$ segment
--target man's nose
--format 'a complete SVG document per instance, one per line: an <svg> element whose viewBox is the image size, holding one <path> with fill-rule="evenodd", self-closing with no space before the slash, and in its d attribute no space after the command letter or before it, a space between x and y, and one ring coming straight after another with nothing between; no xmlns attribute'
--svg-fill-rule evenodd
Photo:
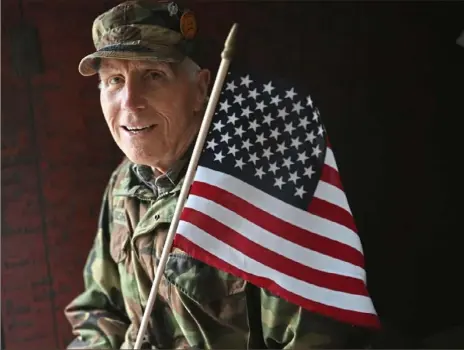
<svg viewBox="0 0 464 350"><path fill-rule="evenodd" d="M131 81L127 81L124 87L122 102L122 108L126 110L131 112L138 111L145 108L147 103L144 92L143 86L139 83Z"/></svg>

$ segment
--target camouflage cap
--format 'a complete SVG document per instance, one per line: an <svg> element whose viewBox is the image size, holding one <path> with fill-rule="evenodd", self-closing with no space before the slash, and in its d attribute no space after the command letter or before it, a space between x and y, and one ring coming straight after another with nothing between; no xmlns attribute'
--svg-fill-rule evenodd
<svg viewBox="0 0 464 350"><path fill-rule="evenodd" d="M187 56L192 56L194 50L197 28L195 17L192 11L182 8L174 2L141 0L123 2L94 19L92 30L93 43L97 51L84 57L79 64L79 71L82 75L87 76L96 74L96 59L101 58L134 59L142 59L169 62L179 62Z"/></svg>

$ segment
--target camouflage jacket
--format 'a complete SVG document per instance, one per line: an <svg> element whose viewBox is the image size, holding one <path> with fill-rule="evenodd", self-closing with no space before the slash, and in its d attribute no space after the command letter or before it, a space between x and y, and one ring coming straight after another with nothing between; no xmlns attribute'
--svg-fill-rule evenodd
<svg viewBox="0 0 464 350"><path fill-rule="evenodd" d="M169 257L152 314L144 348L162 348L181 349L190 347L208 349L237 349L254 348L295 349L365 347L369 335L368 331L319 316L287 302L238 278L218 270L190 257L177 249L173 249ZM128 349L133 348L143 313L171 219L182 183L182 179L168 191L160 192L158 197L134 172L132 163L126 160L113 173L105 191L99 219L98 231L84 269L85 291L74 299L64 310L76 337L68 349Z"/></svg>

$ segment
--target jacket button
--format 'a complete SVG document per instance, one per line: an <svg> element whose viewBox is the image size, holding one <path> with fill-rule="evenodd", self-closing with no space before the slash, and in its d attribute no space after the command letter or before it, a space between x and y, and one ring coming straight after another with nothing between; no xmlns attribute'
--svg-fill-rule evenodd
<svg viewBox="0 0 464 350"><path fill-rule="evenodd" d="M155 216L155 220L159 220L160 216L161 215L157 214Z"/></svg>

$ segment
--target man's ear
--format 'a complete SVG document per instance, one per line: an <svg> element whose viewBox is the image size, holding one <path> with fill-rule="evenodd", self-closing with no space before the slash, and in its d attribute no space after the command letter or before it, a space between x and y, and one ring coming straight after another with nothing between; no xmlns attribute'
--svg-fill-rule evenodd
<svg viewBox="0 0 464 350"><path fill-rule="evenodd" d="M205 104L205 100L207 96L209 87L211 74L209 70L207 69L201 69L197 74L197 80L196 82L197 86L197 90L195 104L195 109L194 107L195 112L199 112L203 109Z"/></svg>

